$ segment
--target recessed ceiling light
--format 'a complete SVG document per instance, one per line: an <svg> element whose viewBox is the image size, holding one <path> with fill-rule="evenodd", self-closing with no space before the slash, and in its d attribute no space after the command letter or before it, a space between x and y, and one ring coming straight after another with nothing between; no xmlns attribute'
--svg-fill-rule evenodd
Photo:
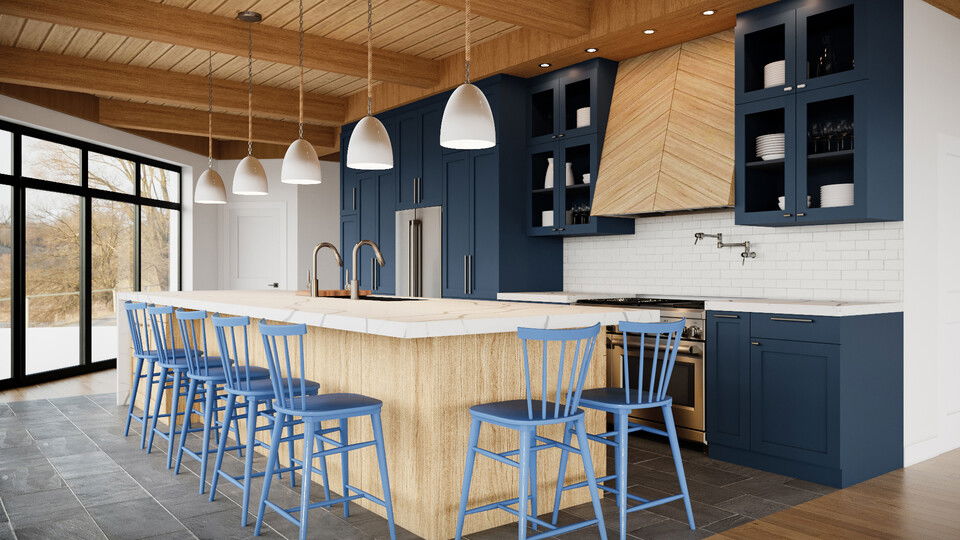
<svg viewBox="0 0 960 540"><path fill-rule="evenodd" d="M550 67L552 65L549 63L544 62L539 64L539 67L544 68Z"/></svg>
<svg viewBox="0 0 960 540"><path fill-rule="evenodd" d="M706 10L702 12L703 15L708 16L713 15L716 13L715 10Z"/></svg>
<svg viewBox="0 0 960 540"><path fill-rule="evenodd" d="M598 52L598 49L596 48L591 47L585 49L585 52L590 53L594 53Z"/></svg>
<svg viewBox="0 0 960 540"><path fill-rule="evenodd" d="M647 29L643 31L644 34L649 35L656 33L654 29Z"/></svg>

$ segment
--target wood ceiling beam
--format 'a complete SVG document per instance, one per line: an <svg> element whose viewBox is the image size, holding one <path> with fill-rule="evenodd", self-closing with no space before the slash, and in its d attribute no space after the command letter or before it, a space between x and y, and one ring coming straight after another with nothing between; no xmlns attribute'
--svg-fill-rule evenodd
<svg viewBox="0 0 960 540"><path fill-rule="evenodd" d="M930 4L938 8L955 17L960 18L960 0L925 0Z"/></svg>
<svg viewBox="0 0 960 540"><path fill-rule="evenodd" d="M180 105L207 108L207 81L205 77L174 72L106 62L10 47L0 47L0 82L71 91L119 98L142 99ZM260 117L293 120L298 117L298 91L260 85L254 88L253 105L254 114ZM330 125L340 125L344 120L345 102L343 98L306 93L304 100L304 117L309 122ZM247 113L247 89L244 83L215 79L213 83L214 97L214 109L219 112Z"/></svg>
<svg viewBox="0 0 960 540"><path fill-rule="evenodd" d="M471 11L476 14L496 20L567 37L575 37L585 35L590 28L591 14L591 0L552 0L548 2L541 0L472 0ZM464 0L429 0L430 2L463 10L465 5Z"/></svg>
<svg viewBox="0 0 960 540"><path fill-rule="evenodd" d="M211 51L246 57L249 25L235 19L143 0L3 0L0 4L0 13L20 17ZM308 34L304 38L304 67L366 78L366 46ZM431 87L439 81L439 65L437 61L411 55L375 49L373 78L377 80L420 87ZM261 24L253 25L254 58L297 66L298 32Z"/></svg>
<svg viewBox="0 0 960 540"><path fill-rule="evenodd" d="M99 105L99 123L113 127L187 135L206 136L208 129L207 113L202 111L164 106L106 99L101 99ZM273 119L253 118L253 141L288 145L297 137L297 124ZM212 125L214 139L246 141L247 137L247 119L243 116L219 113L214 113ZM306 124L304 128L304 137L324 153L335 147L337 136L337 128Z"/></svg>
<svg viewBox="0 0 960 540"><path fill-rule="evenodd" d="M553 71L597 56L619 61L669 46L692 40L733 28L738 13L773 3L777 0L646 0L642 1L593 0L590 31L581 37L568 38L528 28L523 28L474 46L471 73L475 80L500 73L528 77L549 71L538 67L541 62L549 62ZM451 89L463 82L463 53L449 56L442 60L441 82L428 90L385 83L374 87L374 104L377 111L386 110ZM348 96L347 122L363 117L366 111L366 96L364 91ZM598 54L589 54L583 50L588 47L598 47ZM703 16L702 12L709 9L716 11L713 16ZM655 35L643 34L644 29L655 29Z"/></svg>

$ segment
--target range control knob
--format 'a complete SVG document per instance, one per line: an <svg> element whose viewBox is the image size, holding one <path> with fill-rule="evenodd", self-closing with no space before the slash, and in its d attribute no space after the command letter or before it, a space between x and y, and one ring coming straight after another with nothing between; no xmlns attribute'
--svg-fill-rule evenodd
<svg viewBox="0 0 960 540"><path fill-rule="evenodd" d="M701 328L696 326L692 326L685 329L685 337L688 337L692 339L702 339L703 332Z"/></svg>

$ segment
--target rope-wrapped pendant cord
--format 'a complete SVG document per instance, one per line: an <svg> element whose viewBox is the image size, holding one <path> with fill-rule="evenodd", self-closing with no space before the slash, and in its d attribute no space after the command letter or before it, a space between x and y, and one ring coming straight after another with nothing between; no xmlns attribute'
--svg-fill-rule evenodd
<svg viewBox="0 0 960 540"><path fill-rule="evenodd" d="M208 51L208 73L207 77L208 95L208 168L213 169L212 119L213 93L212 70L212 51Z"/></svg>
<svg viewBox="0 0 960 540"><path fill-rule="evenodd" d="M470 83L471 55L470 40L471 42L470 23L470 9L471 5L470 0L465 0L465 77L466 83Z"/></svg>
<svg viewBox="0 0 960 540"><path fill-rule="evenodd" d="M252 35L252 26L249 26L248 31L248 156L252 156L252 106L253 84L252 57L253 38Z"/></svg>
<svg viewBox="0 0 960 540"><path fill-rule="evenodd" d="M372 0L367 0L368 7L367 20L367 114L368 116L372 115L372 104L373 100L372 93L372 17Z"/></svg>
<svg viewBox="0 0 960 540"><path fill-rule="evenodd" d="M304 64L303 60L304 54L303 8L303 1L299 0L299 55L298 59L299 65L299 102L298 133L299 139L303 139L304 123Z"/></svg>

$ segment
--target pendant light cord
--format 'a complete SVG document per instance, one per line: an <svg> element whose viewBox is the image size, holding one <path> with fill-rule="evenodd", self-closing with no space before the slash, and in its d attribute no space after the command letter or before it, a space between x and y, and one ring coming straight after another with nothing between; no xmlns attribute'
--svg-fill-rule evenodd
<svg viewBox="0 0 960 540"><path fill-rule="evenodd" d="M248 27L248 156L252 156L252 106L253 84L252 59L252 50L253 44L252 29L252 25Z"/></svg>
<svg viewBox="0 0 960 540"><path fill-rule="evenodd" d="M299 54L298 58L299 66L299 107L298 130L299 139L303 139L304 125L304 40L303 17L303 0L299 0Z"/></svg>
<svg viewBox="0 0 960 540"><path fill-rule="evenodd" d="M372 0L367 0L367 86L367 115L372 117L372 104L373 100L372 93L372 13Z"/></svg>
<svg viewBox="0 0 960 540"><path fill-rule="evenodd" d="M208 101L208 168L213 169L213 142L212 135L213 93L212 70L212 51L208 51L208 72L207 79Z"/></svg>
<svg viewBox="0 0 960 540"><path fill-rule="evenodd" d="M470 26L470 12L471 4L470 0L465 0L465 79L466 83L470 83L471 59L471 52L470 43L471 39Z"/></svg>

